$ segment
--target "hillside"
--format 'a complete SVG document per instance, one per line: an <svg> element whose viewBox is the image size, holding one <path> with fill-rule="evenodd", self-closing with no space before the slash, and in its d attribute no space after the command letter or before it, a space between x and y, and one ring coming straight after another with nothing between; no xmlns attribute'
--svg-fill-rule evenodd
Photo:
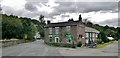
<svg viewBox="0 0 120 58"><path fill-rule="evenodd" d="M37 21L37 20L32 19L24 17L20 17L12 15L1 14L2 18L2 39L8 39L15 38L20 39L24 39L24 38L32 40L34 37L37 31L38 32L40 33L42 37L44 37L43 33L44 35L44 31L42 27L44 27L45 23Z"/></svg>

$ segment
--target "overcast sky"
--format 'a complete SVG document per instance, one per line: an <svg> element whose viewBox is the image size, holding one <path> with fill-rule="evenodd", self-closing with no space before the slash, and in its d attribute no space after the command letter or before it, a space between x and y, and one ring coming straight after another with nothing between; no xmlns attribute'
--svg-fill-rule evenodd
<svg viewBox="0 0 120 58"><path fill-rule="evenodd" d="M51 20L53 22L59 22L66 21L70 18L73 18L74 20L78 20L78 15L81 14L83 19L87 19L94 23L100 24L101 25L105 25L114 26L114 27L118 26L118 1L120 0L93 0L95 1L91 0L87 1L88 0L2 0L2 2L0 2L3 14L4 13L9 14L13 14L19 16L26 17L34 19L37 19L38 20L40 14L44 15L45 16L45 20Z"/></svg>

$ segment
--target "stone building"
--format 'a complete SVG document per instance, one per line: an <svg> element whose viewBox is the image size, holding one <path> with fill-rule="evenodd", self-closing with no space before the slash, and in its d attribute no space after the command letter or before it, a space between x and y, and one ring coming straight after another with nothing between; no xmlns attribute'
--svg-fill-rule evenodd
<svg viewBox="0 0 120 58"><path fill-rule="evenodd" d="M95 28L93 31L93 28L89 28L85 26L84 25L82 21L81 14L79 17L79 20L75 21L72 19L70 19L66 22L51 23L50 22L49 20L48 23L45 27L45 40L43 40L47 43L72 43L74 41L76 43L80 41L84 44L87 42L86 39L93 39L94 38L95 40L96 36L94 35L95 37L92 38L88 37L90 35L88 34L89 32L91 36L91 34L97 34L96 30L94 33ZM92 29L92 31L88 30L91 29Z"/></svg>

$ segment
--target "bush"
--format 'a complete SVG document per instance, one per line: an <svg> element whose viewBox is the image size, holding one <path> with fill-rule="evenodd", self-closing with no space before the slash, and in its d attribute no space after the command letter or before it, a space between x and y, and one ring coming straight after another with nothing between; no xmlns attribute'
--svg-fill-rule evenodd
<svg viewBox="0 0 120 58"><path fill-rule="evenodd" d="M65 47L72 48L76 48L76 44L73 42L72 44L66 43L49 43L45 42L45 44L52 46L61 47Z"/></svg>
<svg viewBox="0 0 120 58"><path fill-rule="evenodd" d="M102 31L100 31L99 35L98 33L98 37L100 40L101 38L104 43L109 42L109 40L106 36L106 34Z"/></svg>
<svg viewBox="0 0 120 58"><path fill-rule="evenodd" d="M116 37L113 39L117 41L120 39Z"/></svg>
<svg viewBox="0 0 120 58"><path fill-rule="evenodd" d="M97 44L102 44L102 39L96 39Z"/></svg>
<svg viewBox="0 0 120 58"><path fill-rule="evenodd" d="M76 46L75 42L72 42L71 48L76 48Z"/></svg>
<svg viewBox="0 0 120 58"><path fill-rule="evenodd" d="M81 47L82 46L82 42L80 40L77 44L77 47Z"/></svg>
<svg viewBox="0 0 120 58"><path fill-rule="evenodd" d="M72 45L67 43L62 45L64 46L62 47L66 47L70 48L71 46Z"/></svg>

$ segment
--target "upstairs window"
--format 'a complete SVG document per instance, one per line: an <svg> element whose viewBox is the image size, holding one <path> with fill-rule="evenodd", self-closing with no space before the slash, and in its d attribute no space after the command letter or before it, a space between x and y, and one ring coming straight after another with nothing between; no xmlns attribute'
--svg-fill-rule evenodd
<svg viewBox="0 0 120 58"><path fill-rule="evenodd" d="M71 32L70 31L71 26L66 26L67 32Z"/></svg>
<svg viewBox="0 0 120 58"><path fill-rule="evenodd" d="M59 27L55 27L55 34L59 34Z"/></svg>
<svg viewBox="0 0 120 58"><path fill-rule="evenodd" d="M89 37L89 33L86 33L86 37L88 38Z"/></svg>
<svg viewBox="0 0 120 58"><path fill-rule="evenodd" d="M52 34L52 28L49 28L49 34Z"/></svg>

